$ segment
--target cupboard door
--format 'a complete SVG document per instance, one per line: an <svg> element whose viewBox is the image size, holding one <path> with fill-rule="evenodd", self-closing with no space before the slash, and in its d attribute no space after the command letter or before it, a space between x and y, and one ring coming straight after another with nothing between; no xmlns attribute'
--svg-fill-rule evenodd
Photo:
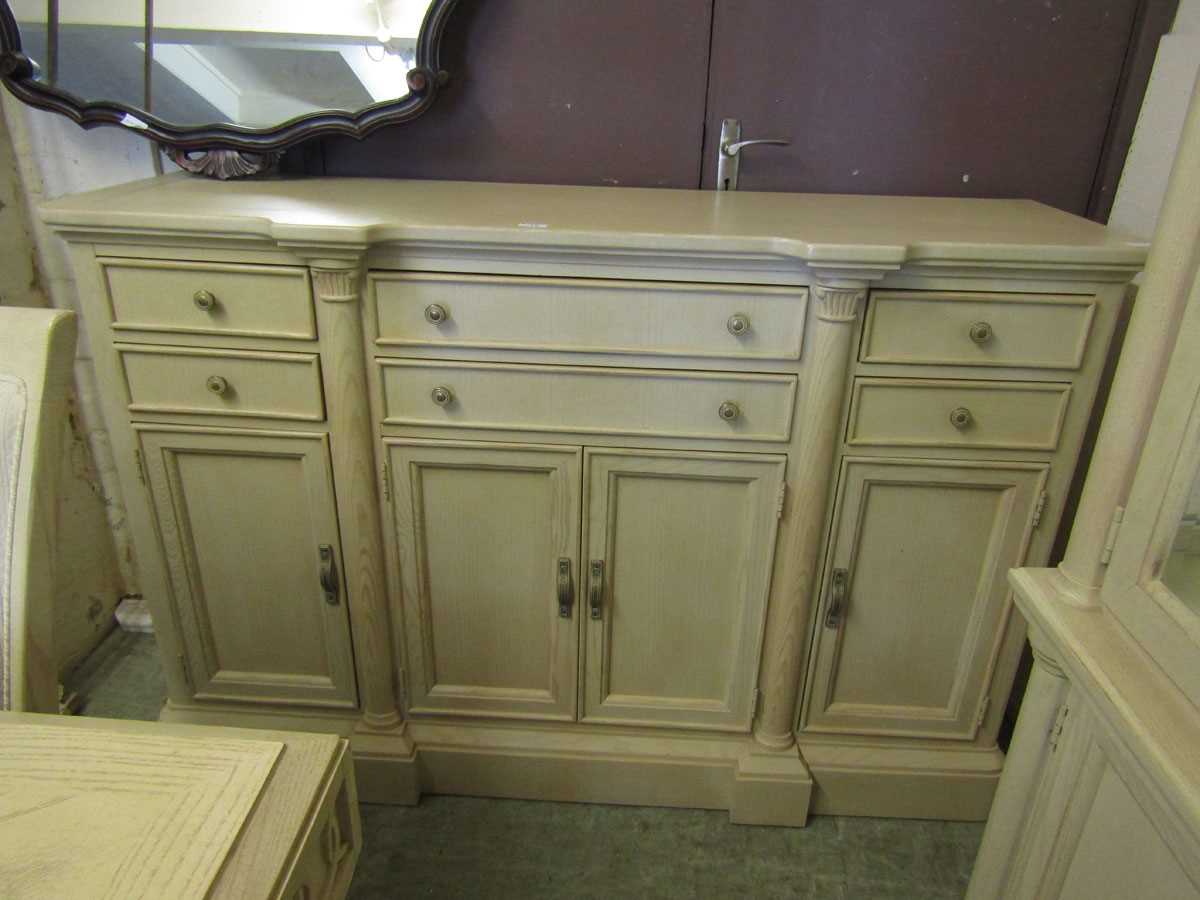
<svg viewBox="0 0 1200 900"><path fill-rule="evenodd" d="M594 722L631 723L748 731L753 713L758 661L773 558L785 458L781 456L586 450L586 578L588 590L580 613L586 617L584 720Z"/></svg>
<svg viewBox="0 0 1200 900"><path fill-rule="evenodd" d="M975 735L984 692L1008 607L1007 569L1022 562L1031 532L1033 515L1049 469L1043 464L899 461L848 458L844 463L818 615L806 731L972 739Z"/></svg>
<svg viewBox="0 0 1200 900"><path fill-rule="evenodd" d="M411 711L573 720L576 711L577 611L580 470L581 450L577 448L392 440L386 442L390 471L395 483L393 509L403 595L408 658L408 700Z"/></svg>
<svg viewBox="0 0 1200 900"><path fill-rule="evenodd" d="M191 649L188 664L196 699L248 701L353 708L358 704L345 591L340 577L341 557L327 436L317 434L149 429L139 431L147 478L173 592Z"/></svg>

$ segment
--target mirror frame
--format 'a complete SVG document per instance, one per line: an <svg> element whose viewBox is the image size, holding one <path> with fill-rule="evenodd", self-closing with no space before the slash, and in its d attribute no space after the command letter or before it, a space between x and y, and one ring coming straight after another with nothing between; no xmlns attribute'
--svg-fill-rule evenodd
<svg viewBox="0 0 1200 900"><path fill-rule="evenodd" d="M277 153L309 138L326 135L346 135L359 140L381 127L406 122L418 117L431 106L450 75L440 67L441 44L446 24L457 0L431 0L417 38L415 67L407 73L408 94L395 100L379 102L356 111L323 110L294 117L268 129L216 123L202 126L178 126L151 112L125 104L105 101L86 102L70 93L35 81L33 63L22 51L20 31L7 0L0 0L0 80L18 99L34 107L60 113L86 129L102 126L120 126L180 152L227 150L266 155Z"/></svg>

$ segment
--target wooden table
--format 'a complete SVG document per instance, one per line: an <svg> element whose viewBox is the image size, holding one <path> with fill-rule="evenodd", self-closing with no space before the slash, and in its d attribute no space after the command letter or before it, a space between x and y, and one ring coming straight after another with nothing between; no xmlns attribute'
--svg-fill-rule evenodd
<svg viewBox="0 0 1200 900"><path fill-rule="evenodd" d="M339 736L11 713L0 713L0 895L8 900L133 898L330 900L346 894L362 843L355 785L347 741Z"/></svg>

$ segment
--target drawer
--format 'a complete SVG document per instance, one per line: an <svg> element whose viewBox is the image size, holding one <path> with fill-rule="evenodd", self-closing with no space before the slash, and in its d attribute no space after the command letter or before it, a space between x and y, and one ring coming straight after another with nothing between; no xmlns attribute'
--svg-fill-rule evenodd
<svg viewBox="0 0 1200 900"><path fill-rule="evenodd" d="M802 288L581 279L479 276L450 274L372 273L369 290L378 320L379 346L433 346L793 360L800 356L808 290Z"/></svg>
<svg viewBox="0 0 1200 900"><path fill-rule="evenodd" d="M1058 444L1071 392L1070 385L1053 383L913 380L905 379L858 378L854 383L848 439L850 445L878 445L994 448L1052 451Z"/></svg>
<svg viewBox="0 0 1200 900"><path fill-rule="evenodd" d="M324 407L318 358L316 354L218 351L133 345L117 345L130 396L129 410L134 413L179 413L230 416L248 416L313 421L324 420Z"/></svg>
<svg viewBox="0 0 1200 900"><path fill-rule="evenodd" d="M309 274L305 268L277 266L194 264L190 263L107 259L101 261L115 329L134 331L151 330L307 340L315 339L316 331Z"/></svg>
<svg viewBox="0 0 1200 900"><path fill-rule="evenodd" d="M689 372L556 366L482 364L381 359L385 424L537 431L676 436L736 440L788 441L798 378L788 375L711 374ZM440 387L449 393L436 399L433 394Z"/></svg>
<svg viewBox="0 0 1200 900"><path fill-rule="evenodd" d="M1081 365L1096 305L1092 296L873 291L865 324L860 358L864 362L1076 369Z"/></svg>

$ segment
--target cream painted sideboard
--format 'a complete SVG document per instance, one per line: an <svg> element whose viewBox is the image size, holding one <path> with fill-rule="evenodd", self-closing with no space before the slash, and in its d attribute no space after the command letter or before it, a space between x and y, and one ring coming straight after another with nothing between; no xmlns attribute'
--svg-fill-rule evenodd
<svg viewBox="0 0 1200 900"><path fill-rule="evenodd" d="M1121 299L1145 251L1098 226L1030 202L745 194L329 179L218 183L170 177L55 201L42 214L69 241L169 687L165 720L330 730L350 734L363 798L413 803L423 791L729 809L736 822L802 825L813 811L969 818L985 817L1003 760L995 739L1024 634L1003 580L1009 566L1047 561Z"/></svg>

